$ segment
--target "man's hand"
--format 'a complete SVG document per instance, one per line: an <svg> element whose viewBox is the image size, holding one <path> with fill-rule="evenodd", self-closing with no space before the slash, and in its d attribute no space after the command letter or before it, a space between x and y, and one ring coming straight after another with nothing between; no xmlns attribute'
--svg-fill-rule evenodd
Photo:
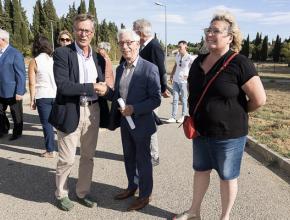
<svg viewBox="0 0 290 220"><path fill-rule="evenodd" d="M108 88L105 82L100 82L98 83L94 83L94 89L99 96L103 96L107 93L108 89Z"/></svg>
<svg viewBox="0 0 290 220"><path fill-rule="evenodd" d="M30 106L31 110L36 110L36 103L34 99L32 102L31 100Z"/></svg>
<svg viewBox="0 0 290 220"><path fill-rule="evenodd" d="M165 98L169 98L170 96L170 92L166 89L162 94L163 97Z"/></svg>
<svg viewBox="0 0 290 220"><path fill-rule="evenodd" d="M126 105L124 109L119 108L120 111L123 116L130 116L134 113L134 109L132 105Z"/></svg>
<svg viewBox="0 0 290 220"><path fill-rule="evenodd" d="M23 100L23 96L21 95L16 94L15 100L16 99L18 101Z"/></svg>

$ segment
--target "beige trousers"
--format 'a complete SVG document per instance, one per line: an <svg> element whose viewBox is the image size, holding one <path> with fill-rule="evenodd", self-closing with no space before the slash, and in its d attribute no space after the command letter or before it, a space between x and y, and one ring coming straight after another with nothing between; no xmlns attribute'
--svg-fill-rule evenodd
<svg viewBox="0 0 290 220"><path fill-rule="evenodd" d="M94 163L93 161L97 144L99 128L100 114L99 103L95 103L91 105L84 107L80 107L80 115L79 124L76 130L72 133L67 134L62 132L58 130L57 132L58 142L59 156L56 169L56 188L55 196L59 199L68 196L68 192L69 192L67 184L68 178L71 172L74 163L77 146L80 146L80 159L77 185L76 186L76 195L81 198L90 193L90 188L92 177Z"/></svg>

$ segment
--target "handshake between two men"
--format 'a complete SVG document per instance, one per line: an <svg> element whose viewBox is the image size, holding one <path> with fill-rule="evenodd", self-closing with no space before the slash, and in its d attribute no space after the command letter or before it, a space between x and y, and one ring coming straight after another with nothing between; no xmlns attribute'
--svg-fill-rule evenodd
<svg viewBox="0 0 290 220"><path fill-rule="evenodd" d="M97 83L94 83L94 89L99 96L106 96L109 92L109 90L113 90L105 83L107 82L101 82ZM131 105L125 105L125 107L123 108L119 108L120 111L123 116L131 116L133 114L134 110L133 106Z"/></svg>

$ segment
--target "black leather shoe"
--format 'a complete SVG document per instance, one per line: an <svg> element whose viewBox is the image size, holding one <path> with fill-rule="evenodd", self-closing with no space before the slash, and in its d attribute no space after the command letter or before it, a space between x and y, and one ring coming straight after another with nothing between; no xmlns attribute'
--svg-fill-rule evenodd
<svg viewBox="0 0 290 220"><path fill-rule="evenodd" d="M138 189L131 190L127 189L122 192L118 194L113 198L116 200L122 200L130 197L135 195L135 193L137 190Z"/></svg>
<svg viewBox="0 0 290 220"><path fill-rule="evenodd" d="M9 139L11 141L15 140L21 137L21 135L17 135L13 134Z"/></svg>

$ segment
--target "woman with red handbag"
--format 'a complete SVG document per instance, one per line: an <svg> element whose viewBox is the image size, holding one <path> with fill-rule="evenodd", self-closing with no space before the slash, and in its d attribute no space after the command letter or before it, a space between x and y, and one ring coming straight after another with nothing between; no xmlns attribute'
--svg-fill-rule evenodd
<svg viewBox="0 0 290 220"><path fill-rule="evenodd" d="M222 12L213 16L209 27L204 29L206 46L207 46L209 53L197 57L192 65L188 76L189 96L188 100L189 106L189 112L199 136L193 139L193 166L194 172L193 195L191 207L186 211L174 217L175 220L200 219L201 203L209 185L211 172L214 168L220 177L221 211L220 220L230 220L230 212L234 204L238 189L238 180L242 158L248 132L248 113L255 110L266 103L266 96L262 83L252 62L246 57L240 54L236 54L241 48L242 36L233 15L228 12Z"/></svg>

